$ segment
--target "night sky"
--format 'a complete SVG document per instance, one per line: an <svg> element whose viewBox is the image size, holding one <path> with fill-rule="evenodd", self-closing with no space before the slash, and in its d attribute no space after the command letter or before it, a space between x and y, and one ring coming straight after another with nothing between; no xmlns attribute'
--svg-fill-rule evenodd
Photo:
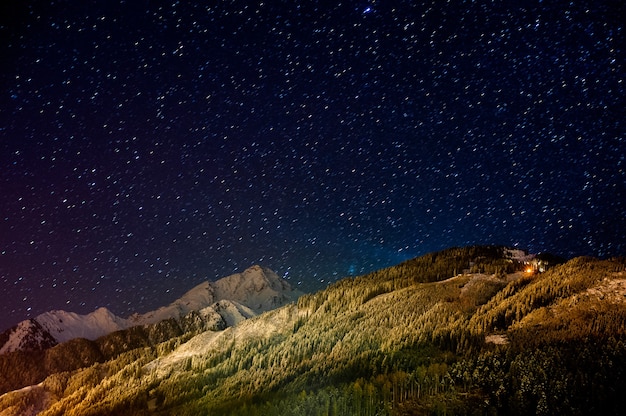
<svg viewBox="0 0 626 416"><path fill-rule="evenodd" d="M603 257L626 254L626 155L624 44L625 8L622 1L328 1L214 1L210 2L108 1L14 1L0 6L0 84L0 330L54 308L87 314L102 305L123 317L169 303L194 286L261 263L305 291L316 290L342 277L360 274L446 247L474 244L502 244L565 256L588 255Z"/></svg>

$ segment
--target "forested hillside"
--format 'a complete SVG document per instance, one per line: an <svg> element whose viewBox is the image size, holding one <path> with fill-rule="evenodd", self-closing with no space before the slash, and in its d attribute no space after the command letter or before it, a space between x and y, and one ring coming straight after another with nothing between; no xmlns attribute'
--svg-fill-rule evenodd
<svg viewBox="0 0 626 416"><path fill-rule="evenodd" d="M24 414L29 408L50 415L154 414L159 415L371 415L469 414L621 414L626 401L623 392L626 388L626 263L623 259L601 260L579 257L540 274L524 272L524 265L502 247L467 247L436 252L365 276L341 280L320 292L300 297L298 302L264 314L222 331L207 331L124 352L113 359L84 369L55 373L39 385L0 396L0 408L7 414Z"/></svg>

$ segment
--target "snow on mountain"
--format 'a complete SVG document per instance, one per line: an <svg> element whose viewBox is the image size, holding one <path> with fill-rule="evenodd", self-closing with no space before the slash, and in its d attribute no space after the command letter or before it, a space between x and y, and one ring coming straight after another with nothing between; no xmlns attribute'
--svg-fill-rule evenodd
<svg viewBox="0 0 626 416"><path fill-rule="evenodd" d="M179 320L192 312L198 312L203 319L224 326L231 326L251 317L296 300L302 293L291 288L288 282L269 269L258 266L254 266L244 271L228 276L214 282L204 282L195 287L170 304L145 314L135 314L126 319L117 316L104 307L86 315L57 310L44 313L31 320L24 321L0 335L0 354L17 350L34 349L43 349L76 338L83 338L94 340L104 335L134 326L154 324L170 318Z"/></svg>
<svg viewBox="0 0 626 416"><path fill-rule="evenodd" d="M299 297L300 293L293 290L287 282L269 269L258 266L253 266L240 273L231 275L219 280L214 283L216 298L232 300L244 305L257 312L264 312L278 307L295 300Z"/></svg>
<svg viewBox="0 0 626 416"><path fill-rule="evenodd" d="M168 305L142 315L133 315L130 319L134 325L142 325L149 324L172 318L178 319L192 311L198 311L221 301L227 300L238 305L238 314L247 317L276 308L285 304L296 300L302 293L291 288L288 282L281 278L271 270L257 265L251 267L240 273L233 274L213 282L205 282L195 287L186 293L180 298Z"/></svg>
<svg viewBox="0 0 626 416"><path fill-rule="evenodd" d="M257 315L254 311L247 307L236 302L227 300L223 300L215 303L211 308L217 312L224 320L228 327L236 325L245 320Z"/></svg>
<svg viewBox="0 0 626 416"><path fill-rule="evenodd" d="M211 305L216 301L213 291L212 283L208 282L204 282L186 293L180 298L176 300L169 305L144 314L134 314L129 319L133 325L144 325L156 323L166 319L175 318L179 318L187 314L192 311L198 311Z"/></svg>
<svg viewBox="0 0 626 416"><path fill-rule="evenodd" d="M60 343L76 338L84 338L93 340L112 332L129 327L127 320L116 316L106 308L102 307L91 313L84 315L58 310L47 312L36 317L35 320L39 323Z"/></svg>
<svg viewBox="0 0 626 416"><path fill-rule="evenodd" d="M51 347L57 344L57 342L48 331L41 326L34 318L20 322L19 324L0 335L0 354L2 354L17 350L22 350L26 351L43 349Z"/></svg>

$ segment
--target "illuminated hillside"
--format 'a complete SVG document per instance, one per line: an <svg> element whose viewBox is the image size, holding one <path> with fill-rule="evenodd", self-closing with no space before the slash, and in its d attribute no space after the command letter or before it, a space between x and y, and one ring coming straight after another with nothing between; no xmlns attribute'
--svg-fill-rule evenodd
<svg viewBox="0 0 626 416"><path fill-rule="evenodd" d="M115 359L78 371L58 373L47 378L41 385L1 396L0 408L9 414L18 414L29 403L36 403L46 415L163 414L269 415L332 414L342 415L407 414L557 414L588 413L617 414L624 403L626 348L625 261L577 258L542 273L529 275L523 271L524 264L502 247L470 247L433 253L369 275L339 281L323 291L301 297L299 301L248 320L223 331L206 331L190 338L180 337L157 345L129 351Z"/></svg>

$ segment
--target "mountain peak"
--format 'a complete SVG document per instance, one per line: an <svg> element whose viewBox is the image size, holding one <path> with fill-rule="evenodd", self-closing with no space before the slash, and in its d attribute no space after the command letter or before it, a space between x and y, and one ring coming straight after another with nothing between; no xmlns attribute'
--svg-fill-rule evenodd
<svg viewBox="0 0 626 416"><path fill-rule="evenodd" d="M236 273L214 282L215 294L218 299L228 299L240 303L249 307L256 312L263 312L289 302L294 301L302 294L298 291L293 289L286 280L279 277L276 273L269 269L256 265L247 269L240 273Z"/></svg>
<svg viewBox="0 0 626 416"><path fill-rule="evenodd" d="M155 323L165 319L182 317L192 311L197 311L221 301L227 300L238 304L243 307L251 309L256 314L266 311L296 300L302 293L294 289L283 279L270 269L255 264L242 272L230 275L213 282L206 281L196 286L168 305L151 312L141 315L135 315L130 318L135 325Z"/></svg>

